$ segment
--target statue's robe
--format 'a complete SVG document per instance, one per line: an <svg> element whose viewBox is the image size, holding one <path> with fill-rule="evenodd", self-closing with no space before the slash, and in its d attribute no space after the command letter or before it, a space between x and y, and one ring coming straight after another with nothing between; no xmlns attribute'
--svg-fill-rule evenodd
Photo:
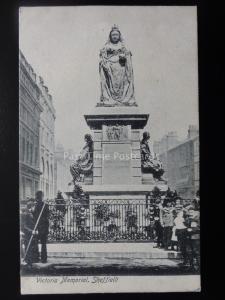
<svg viewBox="0 0 225 300"><path fill-rule="evenodd" d="M93 147L92 143L86 143L81 152L77 161L73 163L70 167L70 171L73 177L74 181L78 181L80 180L80 176L81 174L85 175L89 175L92 171L93 165Z"/></svg>
<svg viewBox="0 0 225 300"><path fill-rule="evenodd" d="M135 105L134 90L134 86L133 71L131 59L131 52L125 48L125 46L120 42L113 44L108 41L105 46L100 52L100 59L99 68L101 84L101 96L100 100L103 105Z"/></svg>
<svg viewBox="0 0 225 300"><path fill-rule="evenodd" d="M155 178L160 179L164 172L161 161L155 157L154 158L151 152L147 141L142 141L141 144L141 157L142 167L142 171L146 173L152 173L154 177Z"/></svg>

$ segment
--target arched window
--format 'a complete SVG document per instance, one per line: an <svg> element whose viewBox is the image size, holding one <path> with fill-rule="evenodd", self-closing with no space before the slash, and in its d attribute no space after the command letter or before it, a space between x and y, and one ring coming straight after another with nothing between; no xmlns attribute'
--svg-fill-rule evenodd
<svg viewBox="0 0 225 300"><path fill-rule="evenodd" d="M30 143L30 165L34 164L33 163L33 145L34 144Z"/></svg>
<svg viewBox="0 0 225 300"><path fill-rule="evenodd" d="M50 171L50 180L52 184L53 182L53 166L51 164Z"/></svg>
<svg viewBox="0 0 225 300"><path fill-rule="evenodd" d="M29 142L27 139L26 148L26 163L29 163L30 157L30 147Z"/></svg>
<svg viewBox="0 0 225 300"><path fill-rule="evenodd" d="M47 167L47 179L49 183L49 163L48 162L46 163Z"/></svg>
<svg viewBox="0 0 225 300"><path fill-rule="evenodd" d="M26 145L25 137L23 137L22 140L22 161L25 162L26 150L26 148L25 143Z"/></svg>

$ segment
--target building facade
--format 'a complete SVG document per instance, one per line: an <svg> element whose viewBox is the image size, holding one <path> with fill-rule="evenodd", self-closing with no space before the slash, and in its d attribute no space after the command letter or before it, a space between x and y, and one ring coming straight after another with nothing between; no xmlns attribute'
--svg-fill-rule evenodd
<svg viewBox="0 0 225 300"><path fill-rule="evenodd" d="M56 181L55 188L55 192L56 194L58 190L64 193L70 190L69 186L68 185L72 180L72 176L70 173L70 166L72 163L74 157L75 157L71 150L67 151L66 152L62 144L57 144L55 151L55 168L54 166L55 172L55 183Z"/></svg>
<svg viewBox="0 0 225 300"><path fill-rule="evenodd" d="M168 186L172 189L177 191L180 196L186 199L192 199L196 194L199 189L199 134L198 130L196 126L190 125L188 131L188 135L186 140L173 147L172 147L165 152L160 154L160 158L166 157L167 178L168 182Z"/></svg>
<svg viewBox="0 0 225 300"><path fill-rule="evenodd" d="M200 173L200 167L199 150L199 138L198 136L193 139L194 155L194 185L195 195L197 191L200 190L200 183L199 185L200 179L199 175Z"/></svg>
<svg viewBox="0 0 225 300"><path fill-rule="evenodd" d="M159 157L163 165L164 170L165 172L163 176L167 181L168 179L168 175L167 158L167 154L169 149L179 144L179 142L177 132L173 131L172 131L170 132L169 132L165 135L163 137L160 141L155 141L153 145L153 150Z"/></svg>
<svg viewBox="0 0 225 300"><path fill-rule="evenodd" d="M54 166L55 144L55 109L53 103L52 96L49 94L47 86L44 85L43 79L39 76L39 87L41 92L40 95L40 99L43 110L40 117L40 168L41 172L40 181L40 188L44 193L44 198L51 199L55 198L55 186L54 188L55 182Z"/></svg>
<svg viewBox="0 0 225 300"><path fill-rule="evenodd" d="M42 78L37 76L33 69L20 50L19 55L19 158L20 180L20 199L25 200L28 198L34 198L36 191L40 189L44 192L45 198L52 198L55 196L54 189L54 159L55 147L54 143L55 117L55 111L52 100L52 96L48 92L48 88L45 86Z"/></svg>
<svg viewBox="0 0 225 300"><path fill-rule="evenodd" d="M27 61L21 51L19 53L19 150L20 194L19 193L20 200L25 200L28 198L34 198L36 192L39 188L40 178L41 173L40 168L40 155L39 151L40 145L40 138L39 134L40 122L40 115L43 110L40 99L41 92L38 86L37 80L37 76L31 66Z"/></svg>

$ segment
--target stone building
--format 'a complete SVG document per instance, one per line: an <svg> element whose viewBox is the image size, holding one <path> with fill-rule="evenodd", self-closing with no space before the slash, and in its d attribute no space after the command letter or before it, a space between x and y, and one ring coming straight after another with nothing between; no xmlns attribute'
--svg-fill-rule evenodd
<svg viewBox="0 0 225 300"><path fill-rule="evenodd" d="M197 136L193 138L194 155L194 189L195 193L200 189L199 182L200 181L199 174L199 165L200 167L199 161L200 163L199 156L199 136Z"/></svg>
<svg viewBox="0 0 225 300"><path fill-rule="evenodd" d="M69 190L69 186L68 185L70 181L71 183L72 177L70 173L70 166L74 157L74 155L71 150L67 151L66 152L62 144L57 144L55 150L55 163L54 167L55 173L55 194L56 194L58 190L64 193L68 191Z"/></svg>
<svg viewBox="0 0 225 300"><path fill-rule="evenodd" d="M49 199L53 199L55 197L54 178L55 177L54 172L54 165L55 143L55 137L54 133L55 129L55 109L53 105L52 96L49 94L47 86L44 85L43 79L39 76L39 87L41 92L40 95L40 99L43 110L40 117L40 168L41 172L40 181L40 189L44 192L45 198Z"/></svg>
<svg viewBox="0 0 225 300"><path fill-rule="evenodd" d="M179 142L177 132L173 131L169 132L165 135L164 135L162 139L153 143L153 150L159 157L163 165L164 171L165 171L164 176L164 177L166 180L168 179L167 157L168 150L173 147L179 144Z"/></svg>
<svg viewBox="0 0 225 300"><path fill-rule="evenodd" d="M28 197L35 197L35 192L39 189L40 175L41 174L40 167L40 162L39 149L40 145L39 138L40 116L43 109L41 103L41 92L38 86L37 80L37 76L31 66L27 61L21 51L19 51L19 150L20 192L20 200L24 200Z"/></svg>
<svg viewBox="0 0 225 300"><path fill-rule="evenodd" d="M176 190L180 196L184 198L189 199L193 198L199 188L199 135L198 130L196 126L190 125L188 132L188 136L186 140L173 147L168 150L166 154L167 158L167 172L168 186L172 189Z"/></svg>

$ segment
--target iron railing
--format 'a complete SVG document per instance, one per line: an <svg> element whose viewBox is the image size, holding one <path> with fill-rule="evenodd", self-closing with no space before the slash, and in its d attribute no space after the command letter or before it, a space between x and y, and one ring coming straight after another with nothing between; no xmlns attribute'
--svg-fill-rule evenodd
<svg viewBox="0 0 225 300"><path fill-rule="evenodd" d="M49 217L49 232L48 241L53 242L90 241L147 241L155 239L154 224L154 219L155 213L154 206L150 202L146 202L142 200L118 200L106 200L102 199L97 201L82 205L75 203L56 204L52 202L49 203L50 216Z"/></svg>
<svg viewBox="0 0 225 300"><path fill-rule="evenodd" d="M100 203L94 203L84 206L77 204L49 204L50 215L49 218L50 223L49 226L49 234L48 241L88 241L127 240L150 240L154 238L153 229L154 222L151 219L149 208L145 203L107 203L102 202Z"/></svg>

